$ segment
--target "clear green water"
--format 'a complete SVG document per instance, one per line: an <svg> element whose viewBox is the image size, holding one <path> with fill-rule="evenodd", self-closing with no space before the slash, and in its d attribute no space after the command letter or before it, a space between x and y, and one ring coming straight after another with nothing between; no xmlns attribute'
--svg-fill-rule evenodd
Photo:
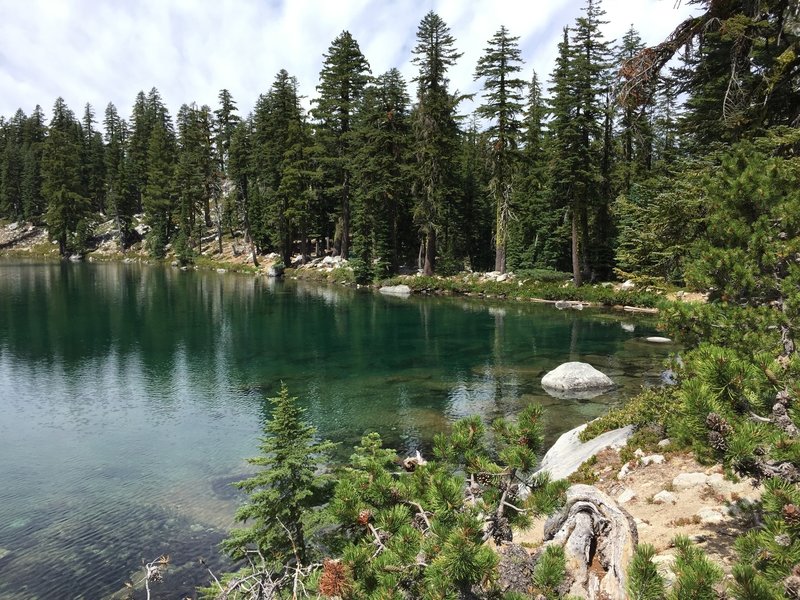
<svg viewBox="0 0 800 600"><path fill-rule="evenodd" d="M266 407L263 395L275 393L282 380L302 401L322 435L341 442L340 456L345 458L364 432L378 430L389 444L407 451L429 448L432 436L463 415L479 414L487 419L515 413L524 404L540 400L546 407L548 439L596 415L645 384L656 383L669 348L645 344L638 338L654 333L652 321L599 311L557 311L553 306L487 302L456 298L386 298L372 292L270 280L230 274L200 273L125 264L70 264L0 261L0 557L0 598L102 598L116 592L144 559L170 553L174 562L160 597L182 598L207 579L195 560L201 555L220 568L215 546L226 530L238 500L227 483L248 473L244 458L255 454ZM558 400L544 394L538 381L546 371L567 360L586 360L608 373L621 387L592 401Z"/></svg>

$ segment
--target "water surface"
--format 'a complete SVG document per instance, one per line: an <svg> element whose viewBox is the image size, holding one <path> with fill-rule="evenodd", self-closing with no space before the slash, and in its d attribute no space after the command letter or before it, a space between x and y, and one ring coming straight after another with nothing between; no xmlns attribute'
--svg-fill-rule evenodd
<svg viewBox="0 0 800 600"><path fill-rule="evenodd" d="M530 401L545 404L548 439L596 415L645 384L656 383L669 348L644 344L640 337L654 333L653 321L600 311L558 311L549 305L490 302L458 298L388 298L370 292L229 274L181 272L175 269L124 264L79 264L0 261L0 599L101 598L116 592L142 561L167 552L175 561L160 597L184 597L206 578L196 559L202 555L218 568L223 566L214 547L230 525L237 500L228 483L250 472L244 458L255 455L268 404L263 400L284 382L301 401L321 435L341 443L338 457L345 458L364 432L379 431L388 444L404 451L429 448L432 436L463 415L478 414L487 419L513 414ZM593 400L558 400L545 395L539 383L542 374L566 360L587 360L611 376L621 387Z"/></svg>

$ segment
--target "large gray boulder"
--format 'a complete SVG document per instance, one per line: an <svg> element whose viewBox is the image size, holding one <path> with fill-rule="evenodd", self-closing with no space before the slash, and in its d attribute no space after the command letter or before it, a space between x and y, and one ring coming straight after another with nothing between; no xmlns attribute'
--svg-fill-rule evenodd
<svg viewBox="0 0 800 600"><path fill-rule="evenodd" d="M549 372L542 378L541 383L546 392L557 397L578 398L595 396L615 386L614 382L606 375L589 364L581 362L567 362Z"/></svg>
<svg viewBox="0 0 800 600"><path fill-rule="evenodd" d="M604 433L586 442L581 442L579 438L580 433L586 428L588 424L583 424L561 435L556 442L547 452L543 458L537 473L548 472L552 480L563 479L576 472L582 463L606 448L620 448L626 445L634 430L632 425Z"/></svg>

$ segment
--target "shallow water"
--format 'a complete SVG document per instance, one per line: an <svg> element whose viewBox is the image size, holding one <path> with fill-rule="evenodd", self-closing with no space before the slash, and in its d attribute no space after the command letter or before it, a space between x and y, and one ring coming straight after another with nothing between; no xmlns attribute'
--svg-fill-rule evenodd
<svg viewBox="0 0 800 600"><path fill-rule="evenodd" d="M547 439L603 412L644 385L657 384L660 366L672 348L644 343L638 338L655 333L652 319L599 311L559 311L548 305L501 303L458 298L386 298L372 292L227 274L182 272L174 269L123 264L74 264L1 261L0 266L0 557L0 598L100 598L116 592L142 562L167 551L174 559L160 597L184 597L207 578L195 559L202 556L221 566L214 547L229 526L238 499L227 484L249 472L244 458L255 454L268 405L263 396L275 394L282 380L300 400L322 436L341 442L337 456L345 459L364 432L378 430L389 445L405 451L429 448L433 435L464 415L479 414L487 419L513 414L530 401L545 404ZM544 394L538 381L546 371L567 360L587 360L611 376L620 387L593 400L559 400Z"/></svg>

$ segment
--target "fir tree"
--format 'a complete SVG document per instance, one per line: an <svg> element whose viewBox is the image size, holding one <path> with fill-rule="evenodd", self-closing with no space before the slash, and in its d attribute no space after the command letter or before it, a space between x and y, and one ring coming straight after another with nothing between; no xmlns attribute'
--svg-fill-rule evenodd
<svg viewBox="0 0 800 600"><path fill-rule="evenodd" d="M339 232L338 252L343 258L347 258L350 250L352 181L354 168L353 155L355 150L352 132L358 104L368 80L370 68L356 41L348 31L343 31L331 44L324 60L317 89L319 96L314 101L316 106L312 113L317 122L316 131L317 142L321 147L320 158L324 188L323 192L328 210L337 217L337 228Z"/></svg>
<svg viewBox="0 0 800 600"><path fill-rule="evenodd" d="M261 455L248 461L262 469L259 473L238 483L237 487L248 493L248 502L237 511L236 518L248 527L233 530L231 534L223 543L223 548L235 558L241 558L250 550L258 550L269 564L278 567L288 564L305 565L309 554L309 548L303 514L311 507L314 489L324 481L316 472L318 464L332 447L331 442L319 442L315 440L316 429L303 420L304 411L297 404L297 399L290 396L286 386L282 386L279 395L270 399L272 410L271 418L264 423L264 436L261 441Z"/></svg>
<svg viewBox="0 0 800 600"><path fill-rule="evenodd" d="M41 171L42 156L46 133L45 116L41 107L37 105L25 124L25 129L23 137L23 166L21 188L21 199L24 218L31 220L44 214L45 207L42 192L42 176Z"/></svg>
<svg viewBox="0 0 800 600"><path fill-rule="evenodd" d="M518 207L516 218L512 220L509 243L509 263L512 269L532 268L561 269L568 268L564 260L568 253L568 233L563 226L563 209L551 201L548 192L548 151L549 141L545 131L546 106L537 74L534 72L528 88L528 99L524 122L523 147L521 151L521 171L515 191L515 203Z"/></svg>
<svg viewBox="0 0 800 600"><path fill-rule="evenodd" d="M477 108L476 113L490 123L486 130L492 174L489 190L494 202L496 215L495 224L495 270L501 273L506 272L506 256L512 208L511 203L518 164L518 147L520 138L522 105L522 89L526 83L515 75L521 70L521 57L518 42L519 38L510 36L507 29L502 26L489 42L484 55L479 59L475 74L476 79L483 78L484 103Z"/></svg>
<svg viewBox="0 0 800 600"><path fill-rule="evenodd" d="M366 89L354 134L357 150L355 157L358 168L354 170L353 250L362 270L357 276L363 282L376 278L380 279L396 272L402 259L406 259L413 250L411 246L411 225L407 217L410 205L410 138L409 99L404 81L399 71L393 69L379 77Z"/></svg>
<svg viewBox="0 0 800 600"><path fill-rule="evenodd" d="M414 57L412 61L420 70L415 80L417 84L417 106L413 116L413 127L417 165L414 216L423 239L424 260L423 271L427 276L433 274L437 255L437 235L444 228L456 195L456 183L453 176L455 171L453 161L457 144L457 128L454 111L459 101L448 92L447 71L461 55L454 48L455 41L445 23L438 14L431 11L424 16L417 30L417 44L413 50Z"/></svg>
<svg viewBox="0 0 800 600"><path fill-rule="evenodd" d="M127 128L125 122L120 118L116 108L113 103L109 103L106 109L104 121L105 135L105 193L111 213L115 219L121 246L123 250L127 249L131 243L133 234L132 223L136 208L136 194L131 185L129 169L129 160L126 152L127 146Z"/></svg>
<svg viewBox="0 0 800 600"><path fill-rule="evenodd" d="M213 112L216 117L215 138L215 145L221 171L227 175L229 170L230 150L233 135L241 119L236 113L237 108L232 96L227 89L222 89L219 93L218 98L220 107Z"/></svg>
<svg viewBox="0 0 800 600"><path fill-rule="evenodd" d="M81 167L80 161L82 140L80 124L75 120L74 113L67 107L62 98L58 98L54 105L53 114L43 152L42 166L43 194L47 202L47 209L45 217L51 239L58 241L60 255L65 256L69 251L82 252L84 248L81 239L75 239L80 226L88 216L91 206L89 200L82 194Z"/></svg>
<svg viewBox="0 0 800 600"><path fill-rule="evenodd" d="M166 245L171 237L173 224L173 212L175 203L174 176L174 165L175 145L171 122L165 108L155 107L157 118L153 126L149 141L147 159L147 181L142 200L146 220L151 229L149 235L148 243L150 251L155 257L163 257Z"/></svg>
<svg viewBox="0 0 800 600"><path fill-rule="evenodd" d="M91 104L86 103L82 123L83 140L81 158L82 156L82 183L85 196L89 198L95 211L103 214L106 210L105 170L104 145L101 133L95 129L95 114Z"/></svg>

